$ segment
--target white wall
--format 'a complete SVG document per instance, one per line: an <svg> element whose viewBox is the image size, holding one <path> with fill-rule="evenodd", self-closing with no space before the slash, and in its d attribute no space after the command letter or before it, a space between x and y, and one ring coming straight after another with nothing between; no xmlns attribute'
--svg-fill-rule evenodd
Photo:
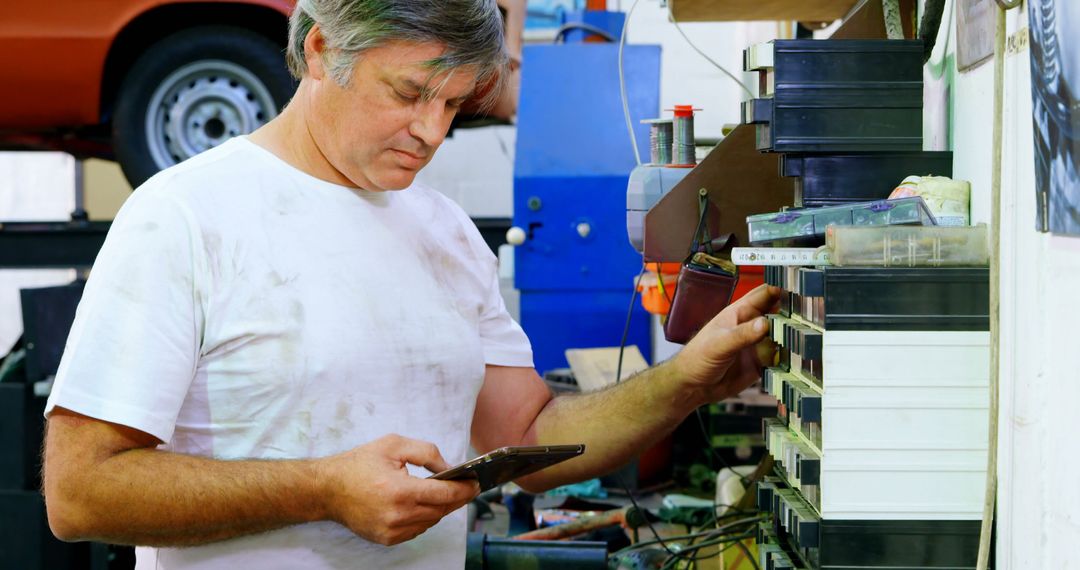
<svg viewBox="0 0 1080 570"><path fill-rule="evenodd" d="M1001 342L997 569L1057 569L1080 568L1080 484L1080 448L1072 422L1076 402L1080 401L1080 347L1073 323L1078 306L1076 290L1080 287L1080 238L1044 234L1034 231L1036 212L1029 55L1027 48L1006 57L1001 243ZM968 72L956 74L953 106L955 114L954 132L955 176L973 181L973 221L990 221L990 199L993 81L992 62ZM1026 33L1026 7L1009 12L1008 33Z"/></svg>
<svg viewBox="0 0 1080 570"><path fill-rule="evenodd" d="M512 204L513 170L516 128L512 126L493 126L473 129L463 129L455 131L452 137L446 139L428 166L418 174L417 180L443 193L455 201L472 217L512 217Z"/></svg>
<svg viewBox="0 0 1080 570"><path fill-rule="evenodd" d="M695 117L695 133L697 137L720 138L723 125L738 123L740 118L740 102L750 97L729 78L694 51L669 20L667 8L657 0L640 0L628 23L627 42L641 44L658 44L662 46L661 72L661 109L670 109L676 104L691 104L704 110ZM694 44L743 82L757 96L756 76L742 72L742 50L748 45L772 40L777 36L778 24L771 22L723 22L719 23L681 23L682 29ZM634 3L630 0L619 1L623 10L628 10Z"/></svg>
<svg viewBox="0 0 1080 570"><path fill-rule="evenodd" d="M70 155L59 153L28 153L0 152L0 222L67 220L74 207L74 162ZM73 270L0 270L0 360L5 356L22 332L22 316L19 289L70 283L76 277Z"/></svg>

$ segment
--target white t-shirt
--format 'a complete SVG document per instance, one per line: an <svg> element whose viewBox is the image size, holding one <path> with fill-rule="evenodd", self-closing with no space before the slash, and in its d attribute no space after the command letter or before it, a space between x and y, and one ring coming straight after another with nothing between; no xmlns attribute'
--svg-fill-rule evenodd
<svg viewBox="0 0 1080 570"><path fill-rule="evenodd" d="M245 138L238 138L154 176L125 202L92 269L45 412L57 406L150 433L165 442L164 450L221 459L311 458L336 454L392 433L435 443L450 465L466 460L472 416L486 364L532 367L531 347L521 328L508 316L499 293L496 260L469 219L451 200L419 184L400 192L367 192L325 182L301 172ZM306 524L194 548L137 548L138 570L462 568L465 559L465 514L462 508L411 542L389 548L370 543L332 522Z"/></svg>

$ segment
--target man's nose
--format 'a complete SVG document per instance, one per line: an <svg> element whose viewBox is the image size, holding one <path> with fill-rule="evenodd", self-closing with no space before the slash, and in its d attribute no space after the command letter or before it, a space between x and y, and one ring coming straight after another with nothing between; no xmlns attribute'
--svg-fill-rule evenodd
<svg viewBox="0 0 1080 570"><path fill-rule="evenodd" d="M454 115L441 100L435 99L418 106L417 112L410 126L410 134L423 142L430 152L440 145L445 137Z"/></svg>

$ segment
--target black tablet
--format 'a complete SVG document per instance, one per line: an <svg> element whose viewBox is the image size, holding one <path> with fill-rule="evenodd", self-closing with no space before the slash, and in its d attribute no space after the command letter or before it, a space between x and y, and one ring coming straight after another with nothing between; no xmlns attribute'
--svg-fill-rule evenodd
<svg viewBox="0 0 1080 570"><path fill-rule="evenodd" d="M444 480L474 479L478 481L482 492L522 476L530 474L550 466L580 455L584 452L585 445L520 446L503 447L434 475L429 478Z"/></svg>

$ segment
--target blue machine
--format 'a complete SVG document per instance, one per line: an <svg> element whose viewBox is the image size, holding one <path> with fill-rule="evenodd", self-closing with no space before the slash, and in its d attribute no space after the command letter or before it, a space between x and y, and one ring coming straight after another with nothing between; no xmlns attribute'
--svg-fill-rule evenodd
<svg viewBox="0 0 1080 570"><path fill-rule="evenodd" d="M565 349L619 345L635 278L643 261L628 241L626 229L626 197L628 177L635 164L620 102L616 43L571 43L531 46L524 48L518 122L514 187L514 225L525 231L528 238L515 249L515 284L521 293L521 324L532 341L536 368L542 372L566 366ZM629 104L642 157L648 155L648 128L637 121L659 115L660 46L625 46L624 67ZM636 304L626 344L635 344L648 359L651 347L648 314Z"/></svg>
<svg viewBox="0 0 1080 570"><path fill-rule="evenodd" d="M624 25L626 17L626 13L598 10L584 10L564 13L563 24L582 24L600 29L607 32L614 38L618 38ZM582 42L590 33L581 29L572 29L566 33L565 42Z"/></svg>

